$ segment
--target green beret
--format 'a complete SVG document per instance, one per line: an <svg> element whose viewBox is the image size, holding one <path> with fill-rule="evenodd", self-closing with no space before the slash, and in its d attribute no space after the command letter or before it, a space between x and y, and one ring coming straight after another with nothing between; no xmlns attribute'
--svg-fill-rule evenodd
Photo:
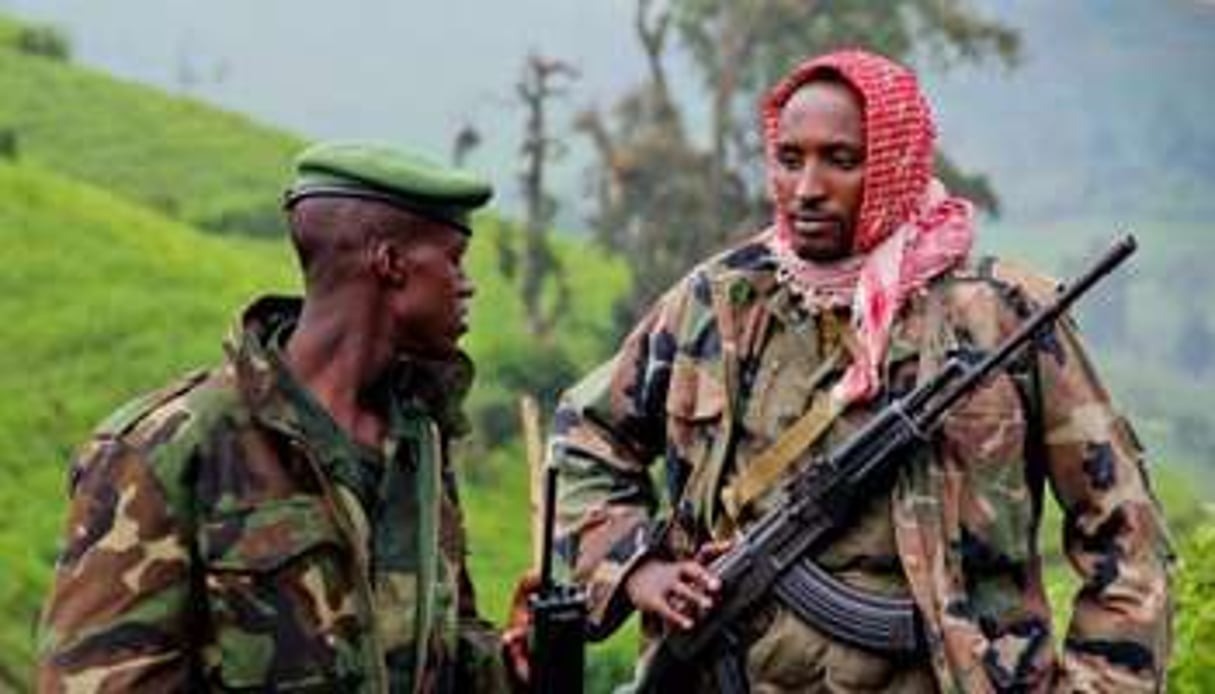
<svg viewBox="0 0 1215 694"><path fill-rule="evenodd" d="M472 211L486 203L492 195L492 185L473 174L441 165L422 157L381 144L365 142L325 142L311 146L300 154L295 161L296 177L285 194L285 205L288 209L300 200L310 197L350 197L382 201L434 220L450 224L470 235L469 217Z"/></svg>

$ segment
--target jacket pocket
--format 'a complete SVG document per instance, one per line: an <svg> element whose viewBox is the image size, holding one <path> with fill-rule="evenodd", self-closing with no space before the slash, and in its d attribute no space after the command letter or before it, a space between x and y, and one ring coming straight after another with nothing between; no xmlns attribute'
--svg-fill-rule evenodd
<svg viewBox="0 0 1215 694"><path fill-rule="evenodd" d="M719 379L709 372L706 365L694 361L686 356L680 355L673 364L666 406L668 443L676 457L694 469L704 463L720 431L725 407L725 390Z"/></svg>
<svg viewBox="0 0 1215 694"><path fill-rule="evenodd" d="M702 533L694 528L699 523L707 523L705 513L716 501L726 446L726 392L721 382L705 363L696 361L681 353L673 363L669 393L665 404L667 441L665 454L667 495L673 508L679 509L671 532L667 534L668 549L680 557L692 551Z"/></svg>
<svg viewBox="0 0 1215 694"><path fill-rule="evenodd" d="M358 669L353 658L361 631L354 600L346 549L321 499L302 495L262 503L209 519L200 527L199 550L203 563L210 640L204 651L204 664L211 679L226 688L261 688L271 685L280 690L331 688L340 680L339 673L350 674Z"/></svg>
<svg viewBox="0 0 1215 694"><path fill-rule="evenodd" d="M724 386L709 363L698 361L680 353L675 359L672 365L666 405L666 413L673 418L694 421L719 418L724 408L726 395Z"/></svg>

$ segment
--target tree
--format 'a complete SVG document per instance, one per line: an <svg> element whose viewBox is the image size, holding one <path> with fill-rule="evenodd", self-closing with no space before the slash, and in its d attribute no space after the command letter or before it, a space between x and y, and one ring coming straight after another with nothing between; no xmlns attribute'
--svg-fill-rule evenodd
<svg viewBox="0 0 1215 694"><path fill-rule="evenodd" d="M548 58L533 53L526 59L523 76L516 86L516 92L526 110L525 134L520 150L522 161L521 184L525 205L521 254L506 244L500 245L500 267L512 278L518 268L520 296L525 308L529 332L543 343L548 340L556 323L569 307L569 290L561 267L548 242L548 233L556 211L556 199L546 190L545 177L547 163L562 153L558 142L549 135L546 108L550 100L566 93L560 82L575 79L578 72L570 65L560 60ZM545 304L546 281L552 279L555 294L551 303Z"/></svg>
<svg viewBox="0 0 1215 694"><path fill-rule="evenodd" d="M459 130L453 140L452 157L452 165L458 168L463 167L470 153L482 143L482 137L479 131L471 123L465 123Z"/></svg>
<svg viewBox="0 0 1215 694"><path fill-rule="evenodd" d="M19 138L16 128L10 127L0 127L0 159L16 161L19 157Z"/></svg>
<svg viewBox="0 0 1215 694"><path fill-rule="evenodd" d="M16 36L15 47L23 53L65 63L70 60L72 51L71 43L66 34L57 27L49 24L28 24L21 28Z"/></svg>
<svg viewBox="0 0 1215 694"><path fill-rule="evenodd" d="M848 0L637 0L634 29L647 61L647 80L615 103L609 118L597 110L586 111L578 120L578 127L591 138L598 154L597 208L590 221L602 243L629 256L635 271L634 289L617 314L623 325L630 324L642 307L707 250L723 246L735 230L753 229L763 218L766 202L763 189L762 148L755 107L762 92L806 56L839 47L863 45L905 62L919 57L946 68L960 62L978 62L995 58L1007 66L1014 66L1019 50L1018 34L1010 28L978 16L963 0L902 0L892 3ZM690 105L676 103L669 88L664 61L673 38L691 58L708 106L707 144L691 139L684 119ZM998 200L984 176L966 173L941 152L937 168L950 186L970 196L991 213L998 212Z"/></svg>
<svg viewBox="0 0 1215 694"><path fill-rule="evenodd" d="M663 59L672 26L672 15L665 9L655 10L653 0L639 0L633 26L647 59L648 79L617 102L612 113L617 127L609 128L605 118L597 109L583 112L574 126L591 138L599 157L595 212L590 220L599 242L629 258L633 273L632 291L617 307L616 323L622 330L634 323L642 307L694 258L699 257L721 241L722 209L735 213L748 208L746 187L736 172L718 164L689 138L681 110L670 92Z"/></svg>

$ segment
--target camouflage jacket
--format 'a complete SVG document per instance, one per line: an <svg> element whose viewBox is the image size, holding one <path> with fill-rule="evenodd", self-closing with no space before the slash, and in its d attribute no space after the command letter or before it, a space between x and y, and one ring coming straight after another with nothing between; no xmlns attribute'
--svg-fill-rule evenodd
<svg viewBox="0 0 1215 694"><path fill-rule="evenodd" d="M385 390L393 415L382 451L363 449L348 438L282 365L278 344L299 313L298 300L268 298L251 305L226 346L227 363L130 403L109 418L83 449L72 471L67 534L41 624L39 684L41 691L189 691L233 688L332 691L501 691L506 689L497 636L478 616L465 563L464 535L446 441L458 423L433 395L449 388L427 382L434 370L403 367ZM472 374L468 363L461 386L449 389L462 395Z"/></svg>
<svg viewBox="0 0 1215 694"><path fill-rule="evenodd" d="M936 685L945 691L1080 689L1108 691L1150 690L1162 686L1170 640L1170 550L1161 512L1150 489L1142 452L1127 422L1116 414L1090 366L1070 321L1062 321L1014 368L990 380L950 414L927 454L906 462L885 507L902 582L925 617ZM621 583L637 560L659 550L685 557L720 530L722 485L805 409L806 403L771 402L772 379L805 381L810 375L793 367L774 375L780 360L764 359L774 334L806 323L791 295L775 278L775 262L761 235L701 265L661 298L625 341L617 355L566 393L556 415L550 454L561 472L560 548L590 592L593 622L602 633L614 629L631 609ZM910 301L895 325L883 377L885 391L876 401L847 410L832 426L821 445L831 445L934 368L945 353L981 354L1007 335L1052 291L1054 283L988 258L949 273ZM1082 582L1060 654L1055 647L1037 537L1047 483L1064 512L1064 549ZM660 459L664 486L657 488L648 466ZM654 532L667 519L670 530ZM821 386L839 378L839 368Z"/></svg>

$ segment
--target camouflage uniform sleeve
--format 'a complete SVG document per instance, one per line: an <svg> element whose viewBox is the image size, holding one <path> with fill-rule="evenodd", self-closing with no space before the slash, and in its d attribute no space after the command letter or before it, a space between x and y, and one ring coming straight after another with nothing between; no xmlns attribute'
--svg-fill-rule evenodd
<svg viewBox="0 0 1215 694"><path fill-rule="evenodd" d="M1152 492L1142 450L1128 422L1116 411L1091 365L1073 324L1065 318L1039 345L1039 371L1044 452L1052 488L1064 511L1064 550L1083 583L1074 600L1073 613L1064 645L1062 683L1064 690L1101 691L1149 691L1163 688L1171 637L1170 575L1172 555L1162 512ZM1044 299L1050 285L1041 284L1031 293Z"/></svg>
<svg viewBox="0 0 1215 694"><path fill-rule="evenodd" d="M574 577L588 588L593 636L607 636L632 610L622 588L623 581L641 558L647 556L658 500L648 467L663 449L665 438L665 407L676 346L676 332L688 295L681 284L662 298L630 333L615 356L566 392L556 412L549 462L559 470L558 535L557 550L572 567Z"/></svg>
<svg viewBox="0 0 1215 694"><path fill-rule="evenodd" d="M162 487L141 452L120 439L102 436L87 445L73 471L66 536L40 626L38 686L40 691L178 691L188 688L192 664L186 644L190 553L181 526Z"/></svg>

